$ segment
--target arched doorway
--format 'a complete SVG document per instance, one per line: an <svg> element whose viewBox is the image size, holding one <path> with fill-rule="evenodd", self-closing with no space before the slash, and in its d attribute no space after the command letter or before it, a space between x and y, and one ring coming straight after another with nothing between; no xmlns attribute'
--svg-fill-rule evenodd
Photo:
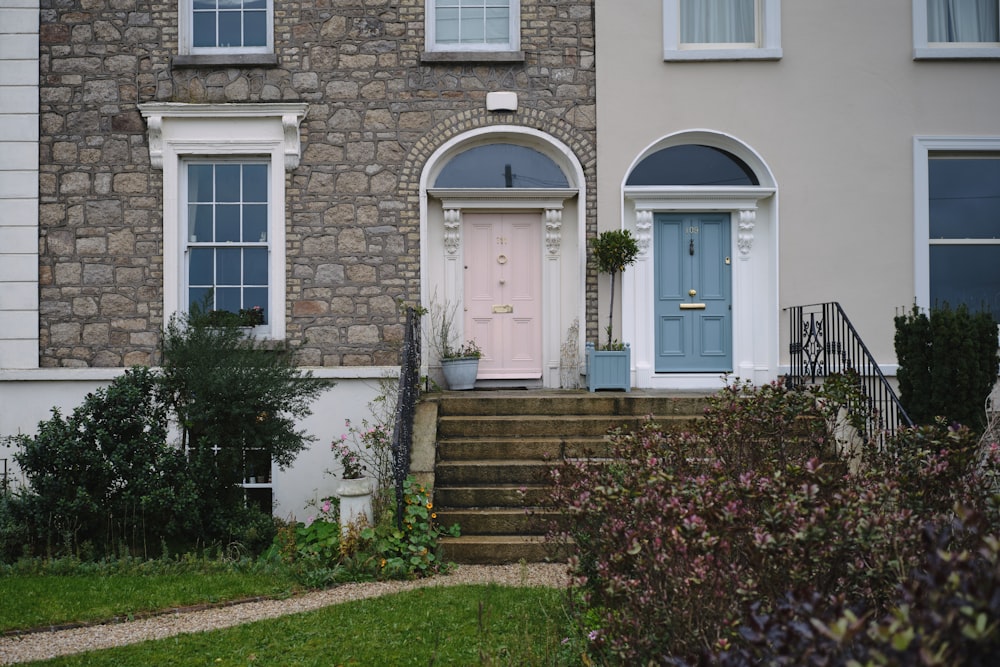
<svg viewBox="0 0 1000 667"><path fill-rule="evenodd" d="M666 137L650 146L635 159L623 183L623 220L639 239L640 251L636 266L623 274L623 333L633 344L634 382L637 387L681 389L709 389L721 386L723 375L732 374L759 384L776 376L777 320L777 197L773 177L762 159L748 147L728 135L706 131L692 131Z"/></svg>
<svg viewBox="0 0 1000 667"><path fill-rule="evenodd" d="M430 309L452 310L459 340L474 340L484 350L476 386L511 386L544 387L577 386L579 379L580 324L585 316L583 295L585 190L582 167L568 147L541 131L522 127L498 126L476 130L454 137L431 155L421 175L421 277L424 306ZM428 358L428 371L435 376L440 360Z"/></svg>

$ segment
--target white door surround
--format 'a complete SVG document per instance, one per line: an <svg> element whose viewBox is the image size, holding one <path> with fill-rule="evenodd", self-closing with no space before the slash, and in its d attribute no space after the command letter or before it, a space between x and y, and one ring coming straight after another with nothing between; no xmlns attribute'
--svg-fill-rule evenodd
<svg viewBox="0 0 1000 667"><path fill-rule="evenodd" d="M736 139L719 133L700 130L672 135L651 145L636 158L629 170L650 154L674 145L697 144L719 148L739 157L755 172L761 186L630 186L622 185L622 211L623 227L632 231L638 240L640 252L635 264L623 273L622 287L623 339L632 345L633 385L639 388L708 390L717 389L725 383L721 375L706 373L656 373L655 368L654 291L655 271L652 247L653 213L658 212L727 212L731 214L732 235L732 347L734 376L760 385L777 377L778 321L778 277L777 189L770 171L758 155Z"/></svg>
<svg viewBox="0 0 1000 667"><path fill-rule="evenodd" d="M579 350L570 363L578 367L582 357L585 314L585 212L586 192L582 166L568 147L549 135L534 129L516 126L493 126L470 131L453 138L437 149L428 160L421 175L420 195L421 219L421 279L422 305L429 309L436 298L438 304L460 304L464 293L462 223L463 213L496 211L534 213L539 216L542 253L541 282L542 316L542 387L560 387L562 366L567 363L564 352L567 335L574 336L569 346ZM550 157L565 172L570 188L516 188L462 189L429 187L445 164L454 156L473 146L488 143L515 143L532 147ZM435 369L440 361L424 357L428 369ZM467 333L461 329L458 334L464 342ZM457 316L454 326L465 329Z"/></svg>

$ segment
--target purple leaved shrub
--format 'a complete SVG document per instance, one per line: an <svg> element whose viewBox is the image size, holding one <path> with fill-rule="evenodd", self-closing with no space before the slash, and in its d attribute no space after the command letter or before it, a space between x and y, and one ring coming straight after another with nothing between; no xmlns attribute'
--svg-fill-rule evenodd
<svg viewBox="0 0 1000 667"><path fill-rule="evenodd" d="M613 664L692 664L711 656L731 655L751 645L753 618L808 620L820 611L842 609L877 619L892 612L899 599L899 586L926 561L927 550L921 538L925 526L951 523L956 501L996 518L984 477L997 466L978 455L977 439L966 429L939 424L907 432L881 445L875 439L864 445L859 466L847 465L828 436L828 425L840 406L817 392L792 390L779 383L758 387L736 382L712 397L703 417L681 428L667 428L649 420L635 432L613 432L607 458L567 460L554 470L553 500L563 519L549 537L571 545L570 567L579 599L578 616L591 660ZM954 549L969 548L970 543L955 539Z"/></svg>

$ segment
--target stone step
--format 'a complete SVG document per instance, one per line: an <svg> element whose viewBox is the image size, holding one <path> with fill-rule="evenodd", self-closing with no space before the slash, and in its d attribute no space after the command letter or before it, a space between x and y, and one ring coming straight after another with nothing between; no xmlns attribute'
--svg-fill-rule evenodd
<svg viewBox="0 0 1000 667"><path fill-rule="evenodd" d="M631 430L637 429L645 418L632 416L626 417L611 415L495 415L491 416L456 416L440 417L438 423L438 439L486 437L509 438L516 437L551 438L556 437L571 438L580 436L595 437L603 436L613 429L624 427ZM668 418L677 419L681 417Z"/></svg>
<svg viewBox="0 0 1000 667"><path fill-rule="evenodd" d="M443 538L440 542L444 561L471 564L507 564L521 562L565 561L567 557L565 550L545 541L541 536L527 535L485 535L483 536L464 536L456 538Z"/></svg>
<svg viewBox="0 0 1000 667"><path fill-rule="evenodd" d="M559 523L561 515L558 511L520 508L476 508L472 509L438 509L436 522L443 527L449 527L456 523L460 526L462 536L503 535L545 535L552 527L554 523Z"/></svg>
<svg viewBox="0 0 1000 667"><path fill-rule="evenodd" d="M552 461L564 458L605 457L608 453L609 442L607 436L545 437L535 437L526 436L519 438L456 438L439 441L437 449L438 460L451 462L476 460L531 459L546 461Z"/></svg>
<svg viewBox="0 0 1000 667"><path fill-rule="evenodd" d="M534 484L547 484L551 478L550 472L555 464L536 460L470 460L468 461L439 461L435 468L435 478L437 487L454 485L467 486L505 484L523 485Z"/></svg>
<svg viewBox="0 0 1000 667"><path fill-rule="evenodd" d="M442 395L440 416L539 415L580 415L597 414L641 417L647 415L701 415L707 405L706 397L702 394L681 392L651 395L638 391L614 395L565 390L537 391L471 392L446 392Z"/></svg>
<svg viewBox="0 0 1000 667"><path fill-rule="evenodd" d="M445 486L438 484L434 490L434 503L439 509L462 508L490 508L511 507L522 508L539 507L545 505L550 497L550 488L544 485L499 484L487 486Z"/></svg>

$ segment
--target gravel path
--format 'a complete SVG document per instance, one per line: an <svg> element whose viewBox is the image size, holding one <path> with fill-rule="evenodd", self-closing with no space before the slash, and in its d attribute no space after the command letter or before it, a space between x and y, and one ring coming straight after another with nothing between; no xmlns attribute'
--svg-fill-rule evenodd
<svg viewBox="0 0 1000 667"><path fill-rule="evenodd" d="M219 629L249 622L312 610L344 602L426 587L478 583L495 583L503 585L565 587L568 581L566 564L516 564L499 566L459 565L451 574L411 581L393 581L349 584L326 590L307 593L286 599L257 601L196 611L167 613L139 620L54 631L37 632L16 636L0 638L0 665L51 658L62 655L108 648L153 639L160 639L180 634Z"/></svg>

